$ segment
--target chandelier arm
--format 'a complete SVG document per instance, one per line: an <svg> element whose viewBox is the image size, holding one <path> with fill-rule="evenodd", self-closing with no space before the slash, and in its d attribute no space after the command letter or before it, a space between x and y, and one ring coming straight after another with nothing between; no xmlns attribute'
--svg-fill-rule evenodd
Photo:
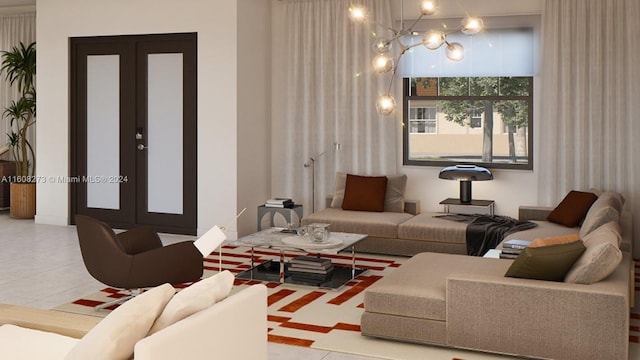
<svg viewBox="0 0 640 360"><path fill-rule="evenodd" d="M411 24L412 25L409 27L405 30L402 31L408 33L406 34L411 34L413 31L413 29L424 16L424 14L422 14Z"/></svg>

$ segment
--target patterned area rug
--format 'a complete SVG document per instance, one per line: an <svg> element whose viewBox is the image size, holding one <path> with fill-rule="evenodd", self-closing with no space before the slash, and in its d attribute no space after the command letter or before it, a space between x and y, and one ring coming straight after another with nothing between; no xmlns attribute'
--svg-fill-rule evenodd
<svg viewBox="0 0 640 360"><path fill-rule="evenodd" d="M366 254L356 254L356 266L369 269L337 290L272 282L264 282L269 289L268 302L268 340L272 342L387 359L479 360L488 359L506 359L502 356L460 350L383 340L360 335L360 317L363 311L363 294L365 289L402 264L408 258ZM99 292L60 306L56 310L79 313L96 316L106 316L111 309L102 311L94 311L92 307L126 295L117 289L105 288ZM250 268L250 248L225 245L222 252L222 268L236 274ZM636 296L636 306L632 310L630 326L630 359L640 358L640 295ZM205 278L218 272L219 255L215 253L205 259ZM278 258L280 252L273 250L255 250L254 255L255 263ZM328 255L334 264L351 266L351 255L346 253L342 255ZM250 280L236 279L232 293L258 282ZM286 260L299 255L314 255L300 252L286 252ZM640 284L640 264L636 265L636 284ZM640 285L636 286L636 294L640 294ZM190 284L179 284L178 288L187 286Z"/></svg>

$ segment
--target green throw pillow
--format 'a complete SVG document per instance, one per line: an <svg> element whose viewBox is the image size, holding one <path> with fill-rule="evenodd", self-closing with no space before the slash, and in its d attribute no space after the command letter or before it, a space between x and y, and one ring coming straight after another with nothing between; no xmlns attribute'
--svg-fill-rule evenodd
<svg viewBox="0 0 640 360"><path fill-rule="evenodd" d="M553 281L563 281L565 276L585 250L585 247L580 239L569 243L532 248L530 247L523 249L519 256L515 259L513 263L504 276L511 277Z"/></svg>

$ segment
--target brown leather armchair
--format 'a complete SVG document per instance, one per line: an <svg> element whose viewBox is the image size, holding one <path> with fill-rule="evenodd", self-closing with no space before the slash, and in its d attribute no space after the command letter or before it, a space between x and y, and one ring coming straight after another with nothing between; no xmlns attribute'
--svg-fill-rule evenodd
<svg viewBox="0 0 640 360"><path fill-rule="evenodd" d="M203 276L203 258L201 254L191 241L187 241L164 246L156 232L151 227L143 226L117 234L105 223L90 217L82 215L76 215L76 223L79 242L84 263L89 273L97 280L112 287L130 290L157 286L167 282L172 284L195 281Z"/></svg>

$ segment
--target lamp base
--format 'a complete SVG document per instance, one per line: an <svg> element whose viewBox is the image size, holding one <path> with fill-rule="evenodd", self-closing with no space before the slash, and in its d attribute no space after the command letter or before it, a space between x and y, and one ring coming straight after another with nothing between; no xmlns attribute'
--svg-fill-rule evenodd
<svg viewBox="0 0 640 360"><path fill-rule="evenodd" d="M464 204L470 204L471 202L472 196L472 192L471 181L469 180L461 180L460 183L460 202Z"/></svg>

